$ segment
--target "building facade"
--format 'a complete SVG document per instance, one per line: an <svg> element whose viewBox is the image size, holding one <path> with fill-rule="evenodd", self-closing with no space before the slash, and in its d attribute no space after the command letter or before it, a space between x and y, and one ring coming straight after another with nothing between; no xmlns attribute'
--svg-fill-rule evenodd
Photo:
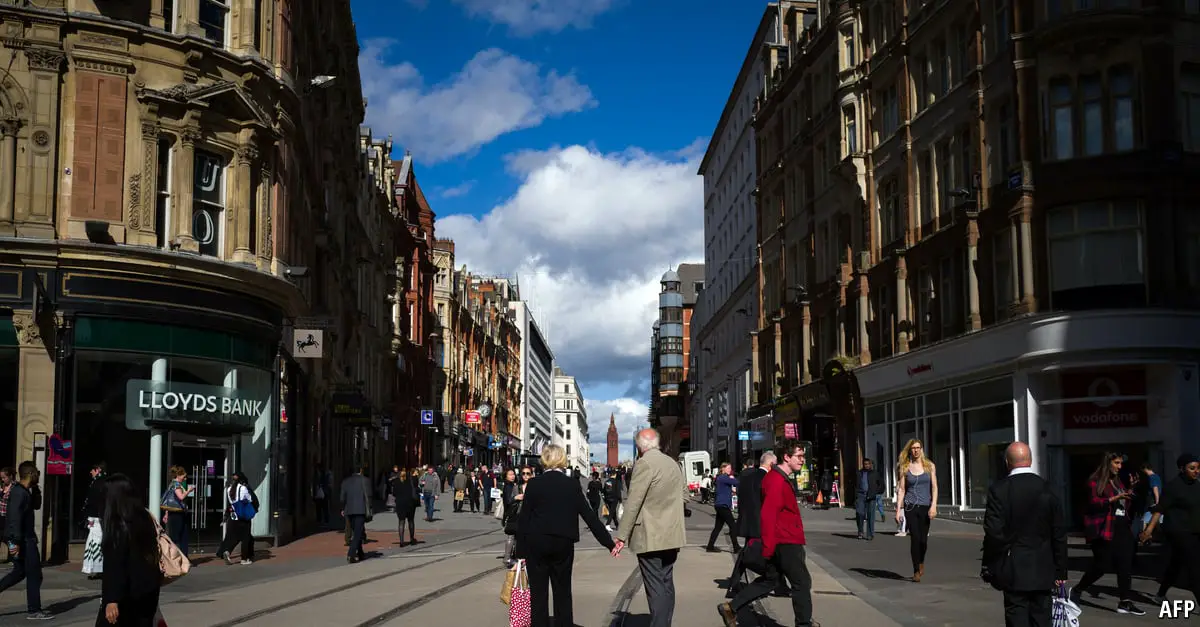
<svg viewBox="0 0 1200 627"><path fill-rule="evenodd" d="M763 52L770 64L758 114L762 310L755 347L757 414L769 405L775 424L815 425L813 439L827 438L841 452L818 460L845 469L866 455L886 468L894 491L894 460L907 439L920 438L939 467L939 496L946 511L978 517L989 485L1004 472L1001 450L1011 440L1026 440L1034 450L1034 468L1058 484L1078 522L1087 476L1110 448L1167 470L1183 443L1197 440L1197 296L1197 189L1184 181L1200 160L1198 55L1193 45L1200 19L1195 3L1114 2L1075 11L1072 3L990 0L975 4L912 2L814 3L785 12L786 54ZM848 370L854 384L838 393L830 381ZM832 411L822 410L844 396L854 401ZM837 414L837 425L825 424L819 414Z"/></svg>
<svg viewBox="0 0 1200 627"><path fill-rule="evenodd" d="M551 443L554 432L554 397L553 382L554 356L538 325L528 304L524 301L517 300L509 303L512 318L520 332L521 341L520 354L520 408L521 422L520 427L521 453L525 455L539 455L545 445Z"/></svg>
<svg viewBox="0 0 1200 627"><path fill-rule="evenodd" d="M425 427L430 442L441 440L439 463L450 462L456 465L511 464L519 451L520 365L520 331L510 313L510 303L520 299L515 286L510 281L471 274L465 267L454 272L454 241L440 239L435 242L435 318L437 322L435 359L436 373L433 423Z"/></svg>
<svg viewBox="0 0 1200 627"><path fill-rule="evenodd" d="M757 327L757 214L754 195L757 181L757 158L753 119L757 99L761 93L764 77L762 48L780 43L780 4L772 3L767 6L697 172L704 179L705 283L707 288L698 299L692 325L697 357L697 389L690 412L691 450L707 450L715 461L733 461L741 448L749 448L749 440L737 440L737 430L741 430L748 407L752 352L748 334Z"/></svg>
<svg viewBox="0 0 1200 627"><path fill-rule="evenodd" d="M588 418L585 400L576 379L556 367L554 373L554 402L556 426L555 442L563 445L566 450L570 466L574 472L586 474L590 467L590 447L588 443Z"/></svg>
<svg viewBox="0 0 1200 627"><path fill-rule="evenodd" d="M61 559L84 538L78 515L87 489L87 466L101 461L132 478L156 507L170 465L184 466L204 494L215 494L234 470L246 473L267 514L254 519L253 534L282 543L315 526L311 476L320 463L338 476L353 463L391 464L395 438L361 414L339 416L336 395L352 389L366 414L379 416L394 399L386 301L393 291L385 280L398 239L378 141L359 134L364 108L357 67L357 40L348 2L297 0L214 3L149 1L136 3L44 0L32 7L0 5L8 35L0 52L6 68L0 93L0 335L0 464L43 458L61 442L72 442L73 469L51 455L44 472L45 503L38 520L48 554ZM192 547L209 548L220 538L220 507L196 503Z"/></svg>
<svg viewBox="0 0 1200 627"><path fill-rule="evenodd" d="M704 289L704 264L681 264L677 270L668 270L660 279L659 317L654 326L652 347L651 398L649 406L649 419L652 426L660 431L663 451L673 456L684 450L690 450L691 427L687 411L695 384L694 378L692 343L692 317L698 297Z"/></svg>

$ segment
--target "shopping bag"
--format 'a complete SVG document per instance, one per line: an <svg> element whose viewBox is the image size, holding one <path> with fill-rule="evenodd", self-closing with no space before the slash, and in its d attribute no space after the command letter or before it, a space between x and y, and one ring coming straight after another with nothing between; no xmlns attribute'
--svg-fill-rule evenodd
<svg viewBox="0 0 1200 627"><path fill-rule="evenodd" d="M498 500L495 505L493 515L495 519L503 521L505 513L505 508L503 500Z"/></svg>
<svg viewBox="0 0 1200 627"><path fill-rule="evenodd" d="M531 608L530 593L527 582L517 578L511 593L511 598L509 606L509 615L510 627L531 627ZM525 570L524 560L518 560L518 567L523 574Z"/></svg>
<svg viewBox="0 0 1200 627"><path fill-rule="evenodd" d="M605 517L609 516L608 506L606 504L602 504L601 507L601 514L600 512L601 517Z"/></svg>
<svg viewBox="0 0 1200 627"><path fill-rule="evenodd" d="M511 605L513 590L521 588L528 589L528 583L527 572L524 567L524 560L518 560L517 564L511 569L507 571L505 579L500 596L501 601L506 605Z"/></svg>
<svg viewBox="0 0 1200 627"><path fill-rule="evenodd" d="M1080 616L1082 613L1082 609L1069 598L1069 588L1064 587L1060 587L1059 594L1053 599L1052 622L1053 627L1080 627Z"/></svg>

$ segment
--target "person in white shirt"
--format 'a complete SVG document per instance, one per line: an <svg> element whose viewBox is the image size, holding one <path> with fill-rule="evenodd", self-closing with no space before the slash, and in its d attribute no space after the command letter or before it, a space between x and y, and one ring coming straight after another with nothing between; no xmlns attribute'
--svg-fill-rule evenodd
<svg viewBox="0 0 1200 627"><path fill-rule="evenodd" d="M254 543L251 529L252 515L238 515L239 508L245 514L249 504L249 511L256 513L258 509L257 498L248 486L245 473L239 471L232 475L225 493L227 523L225 536L217 552L217 557L223 559L229 564L233 564L232 551L240 542L242 547L240 564L247 565L253 563Z"/></svg>

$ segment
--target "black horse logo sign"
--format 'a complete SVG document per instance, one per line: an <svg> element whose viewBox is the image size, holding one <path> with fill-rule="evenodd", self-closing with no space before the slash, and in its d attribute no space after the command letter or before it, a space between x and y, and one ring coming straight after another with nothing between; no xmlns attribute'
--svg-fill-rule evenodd
<svg viewBox="0 0 1200 627"><path fill-rule="evenodd" d="M308 333L303 339L297 339L296 344L297 352L302 353L300 354L306 353L308 348L320 348L320 343L312 333Z"/></svg>

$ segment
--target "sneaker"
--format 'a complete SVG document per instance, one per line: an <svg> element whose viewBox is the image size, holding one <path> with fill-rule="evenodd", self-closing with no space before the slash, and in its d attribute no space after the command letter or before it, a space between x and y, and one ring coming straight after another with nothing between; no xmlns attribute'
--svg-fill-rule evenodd
<svg viewBox="0 0 1200 627"><path fill-rule="evenodd" d="M250 565L254 562L253 561L248 559L244 559L239 562L240 565Z"/></svg>
<svg viewBox="0 0 1200 627"><path fill-rule="evenodd" d="M723 602L716 607L725 627L737 627L737 621L736 616L729 602Z"/></svg>
<svg viewBox="0 0 1200 627"><path fill-rule="evenodd" d="M1147 613L1139 608L1130 601L1126 600L1119 603L1117 607L1117 612L1121 614L1129 614L1137 616L1142 616Z"/></svg>
<svg viewBox="0 0 1200 627"><path fill-rule="evenodd" d="M54 616L44 611L40 611L27 614L26 619L29 620L49 620L54 618Z"/></svg>

